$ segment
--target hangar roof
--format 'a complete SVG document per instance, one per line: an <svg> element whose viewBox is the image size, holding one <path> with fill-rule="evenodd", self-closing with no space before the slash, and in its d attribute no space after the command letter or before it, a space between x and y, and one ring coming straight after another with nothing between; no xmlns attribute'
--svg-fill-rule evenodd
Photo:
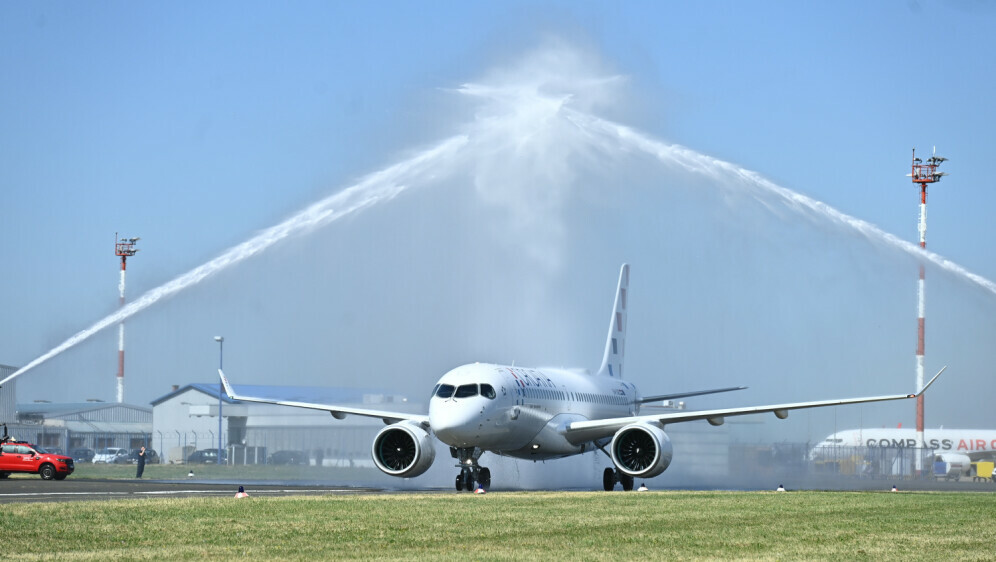
<svg viewBox="0 0 996 562"><path fill-rule="evenodd" d="M373 402L401 402L405 400L402 396L388 393L383 390L340 387L282 386L278 385L254 385L240 384L237 388L238 393L247 396L263 397L278 400L338 404L356 404ZM150 405L155 406L189 390L198 391L217 400L220 390L220 383L191 383L152 401ZM233 404L238 402L222 394L223 403Z"/></svg>

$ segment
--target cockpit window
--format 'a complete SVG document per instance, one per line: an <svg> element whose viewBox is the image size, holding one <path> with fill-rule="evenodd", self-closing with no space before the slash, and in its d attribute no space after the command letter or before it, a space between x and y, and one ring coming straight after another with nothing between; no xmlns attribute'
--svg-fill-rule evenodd
<svg viewBox="0 0 996 562"><path fill-rule="evenodd" d="M435 395L440 398L450 398L453 394L455 388L453 385L445 384L440 384L437 389Z"/></svg>
<svg viewBox="0 0 996 562"><path fill-rule="evenodd" d="M496 394L495 389L489 384L481 384L480 387L481 395L488 399L496 399Z"/></svg>
<svg viewBox="0 0 996 562"><path fill-rule="evenodd" d="M455 398L465 398L475 396L478 394L478 385L476 384L460 385L456 391Z"/></svg>

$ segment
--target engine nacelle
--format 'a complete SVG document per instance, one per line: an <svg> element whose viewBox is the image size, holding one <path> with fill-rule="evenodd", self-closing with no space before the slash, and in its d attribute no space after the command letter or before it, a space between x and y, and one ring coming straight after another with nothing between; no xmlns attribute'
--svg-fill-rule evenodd
<svg viewBox="0 0 996 562"><path fill-rule="evenodd" d="M373 442L372 449L372 457L377 467L386 474L398 477L416 477L427 471L434 461L435 454L431 436L421 425L412 421L403 421L388 426L379 431Z"/></svg>
<svg viewBox="0 0 996 562"><path fill-rule="evenodd" d="M935 456L934 471L935 477L939 477L943 476L949 479L957 479L962 476L968 476L971 472L971 460L969 456L959 453L942 453Z"/></svg>
<svg viewBox="0 0 996 562"><path fill-rule="evenodd" d="M656 476L664 472L670 464L673 454L673 449L669 438L658 425L642 422L629 425L617 431L611 443L610 449L612 461L617 468L624 473L635 477L648 478Z"/></svg>

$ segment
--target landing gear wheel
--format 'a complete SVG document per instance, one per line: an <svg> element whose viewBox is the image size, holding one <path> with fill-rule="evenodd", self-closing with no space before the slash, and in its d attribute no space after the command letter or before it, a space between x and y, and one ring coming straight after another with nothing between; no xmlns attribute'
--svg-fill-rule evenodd
<svg viewBox="0 0 996 562"><path fill-rule="evenodd" d="M480 486L486 491L490 491L491 479L491 474L489 469L485 467L481 467L479 471L478 480Z"/></svg>
<svg viewBox="0 0 996 562"><path fill-rule="evenodd" d="M461 473L456 476L455 485L457 491L463 491L464 477L463 473Z"/></svg>
<svg viewBox="0 0 996 562"><path fill-rule="evenodd" d="M465 469L461 475L463 479L464 489L472 492L474 489L474 478L473 473L470 469Z"/></svg>
<svg viewBox="0 0 996 562"><path fill-rule="evenodd" d="M611 468L605 468L603 472L603 487L604 491L612 491L614 487L615 483L615 471Z"/></svg>
<svg viewBox="0 0 996 562"><path fill-rule="evenodd" d="M634 487L634 476L619 472L619 479L622 485L624 491L632 491Z"/></svg>

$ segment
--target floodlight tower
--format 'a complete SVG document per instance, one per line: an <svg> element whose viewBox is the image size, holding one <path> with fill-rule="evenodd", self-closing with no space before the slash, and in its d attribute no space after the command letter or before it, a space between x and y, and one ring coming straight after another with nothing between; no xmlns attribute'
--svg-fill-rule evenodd
<svg viewBox="0 0 996 562"><path fill-rule="evenodd" d="M134 245L140 238L118 238L116 233L115 255L120 256L121 260L119 291L120 296L119 307L123 307L125 302L125 287L126 265L127 258L136 254L138 250ZM122 320L119 324L118 364L117 379L117 402L122 404L124 392L124 323Z"/></svg>
<svg viewBox="0 0 996 562"><path fill-rule="evenodd" d="M914 148L910 175L914 184L919 184L920 192L919 243L921 248L926 249L926 218L927 186L938 181L947 174L936 171L939 165L948 159L934 155L927 159L926 165L921 159L916 157ZM916 359L916 388L921 389L924 384L925 313L925 273L922 261L919 268L918 295L918 329ZM921 393L917 398L916 405L916 417L917 447L924 448L924 397ZM916 460L919 466L919 455Z"/></svg>

